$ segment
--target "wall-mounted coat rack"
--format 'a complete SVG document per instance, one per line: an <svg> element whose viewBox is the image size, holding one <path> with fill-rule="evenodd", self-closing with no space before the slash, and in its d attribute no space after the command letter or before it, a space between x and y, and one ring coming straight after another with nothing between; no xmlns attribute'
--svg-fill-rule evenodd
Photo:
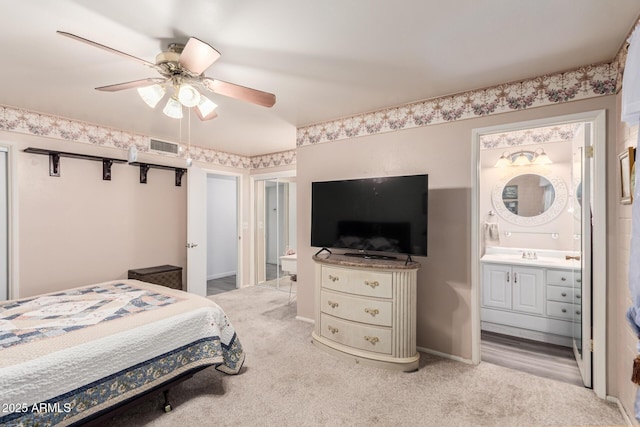
<svg viewBox="0 0 640 427"><path fill-rule="evenodd" d="M60 158L65 157L97 161L102 161L103 165L103 180L111 180L111 167L113 163L127 163L127 160L107 157L82 154L28 147L23 151L27 153L49 155L49 175L55 177L60 177ZM188 169L177 167L138 162L133 162L129 165L135 166L139 166L140 170L140 183L147 184L147 173L150 168L175 170L175 186L181 186L182 178Z"/></svg>
<svg viewBox="0 0 640 427"><path fill-rule="evenodd" d="M169 166L138 162L131 162L130 165L140 167L140 183L147 184L147 173L150 168L162 169L175 170L175 186L181 186L181 182L183 175L188 171L184 168L181 168Z"/></svg>
<svg viewBox="0 0 640 427"><path fill-rule="evenodd" d="M99 156L66 152L28 147L24 151L28 153L47 155L49 156L49 175L55 177L60 177L60 158L65 157L97 161L101 161L103 164L103 180L111 180L111 167L113 163L126 163L126 160Z"/></svg>

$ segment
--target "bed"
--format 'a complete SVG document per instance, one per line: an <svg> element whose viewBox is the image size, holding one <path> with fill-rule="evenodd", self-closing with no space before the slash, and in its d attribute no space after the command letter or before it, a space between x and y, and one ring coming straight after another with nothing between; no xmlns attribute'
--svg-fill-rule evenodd
<svg viewBox="0 0 640 427"><path fill-rule="evenodd" d="M244 353L234 329L222 309L209 299L161 286L135 280L118 280L17 300L0 302L0 425L24 426L79 425L103 416L141 396L166 390L168 384L181 380L210 365L227 374L237 374L244 363Z"/></svg>

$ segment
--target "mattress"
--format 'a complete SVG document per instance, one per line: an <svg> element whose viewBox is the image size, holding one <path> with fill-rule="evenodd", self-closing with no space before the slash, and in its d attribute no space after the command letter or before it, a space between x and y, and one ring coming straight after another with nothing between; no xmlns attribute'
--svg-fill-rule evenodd
<svg viewBox="0 0 640 427"><path fill-rule="evenodd" d="M0 303L0 425L71 425L108 409L188 372L210 365L227 374L237 374L244 361L244 353L234 329L223 310L209 299L161 286L135 280L119 280L18 300Z"/></svg>

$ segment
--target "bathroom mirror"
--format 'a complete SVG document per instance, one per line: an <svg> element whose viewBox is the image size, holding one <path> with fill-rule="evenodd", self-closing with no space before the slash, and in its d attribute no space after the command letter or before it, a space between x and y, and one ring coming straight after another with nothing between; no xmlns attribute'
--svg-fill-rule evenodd
<svg viewBox="0 0 640 427"><path fill-rule="evenodd" d="M535 172L527 172L504 177L498 182L492 191L492 201L496 212L505 220L518 225L527 226L536 226L550 221L558 216L562 212L567 200L567 189L563 180L558 177Z"/></svg>

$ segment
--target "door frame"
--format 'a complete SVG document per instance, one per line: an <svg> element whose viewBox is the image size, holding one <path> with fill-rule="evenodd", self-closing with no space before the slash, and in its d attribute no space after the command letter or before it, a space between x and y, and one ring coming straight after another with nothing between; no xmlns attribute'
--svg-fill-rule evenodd
<svg viewBox="0 0 640 427"><path fill-rule="evenodd" d="M238 237L237 254L238 266L237 264L236 288L242 287L244 259L242 255L243 253L243 238L242 234L244 226L242 221L243 213L243 182L244 175L241 173L217 170L215 169L198 167L204 174L205 183L204 190L205 192L204 197L208 197L206 193L207 187L207 179L208 175L219 175L232 176L236 177L237 193L237 208L236 233ZM189 203L187 203L187 244L189 239L189 233L188 233L190 217L191 217ZM206 275L206 265L208 252L208 248L203 259L205 264L203 267ZM207 205L205 201L204 208L205 227L208 220L206 213ZM189 250L187 247L187 267L189 263L188 259L189 255ZM189 273L187 269L187 282L189 277ZM187 291L192 292L189 288L187 283ZM189 198L189 194L187 194L187 199ZM205 247L207 246L205 238ZM205 285L205 294L206 292L206 283ZM188 187L187 192L190 192Z"/></svg>
<svg viewBox="0 0 640 427"><path fill-rule="evenodd" d="M585 122L593 122L594 169L592 173L594 189L593 212L592 271L592 300L600 302L593 305L592 316L593 331L592 336L594 344L592 358L592 383L594 392L602 399L606 399L606 318L607 300L606 285L607 251L606 228L607 221L606 200L606 109L586 112L473 129L471 140L471 177L472 181L471 196L471 305L472 363L479 364L481 360L481 320L480 315L481 287L480 250L481 235L479 203L480 161L480 135L503 131L513 131L536 127L549 126L556 123Z"/></svg>
<svg viewBox="0 0 640 427"><path fill-rule="evenodd" d="M7 265L8 273L8 299L16 299L20 297L19 274L19 263L18 258L19 254L18 245L19 240L18 235L18 192L17 167L17 158L16 153L18 150L14 142L0 140L0 147L7 152L7 237L8 245L7 249L8 261Z"/></svg>

